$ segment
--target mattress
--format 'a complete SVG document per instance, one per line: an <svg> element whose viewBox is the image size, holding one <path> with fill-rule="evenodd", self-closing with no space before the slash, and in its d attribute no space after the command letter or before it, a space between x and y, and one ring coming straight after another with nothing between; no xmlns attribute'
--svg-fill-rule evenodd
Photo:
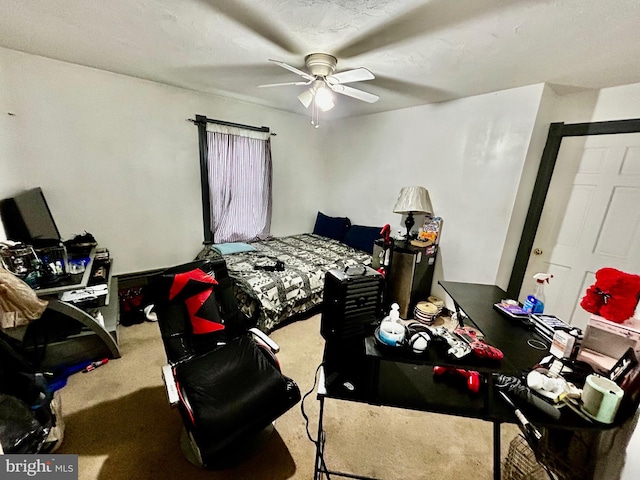
<svg viewBox="0 0 640 480"><path fill-rule="evenodd" d="M292 317L301 315L321 304L324 285L325 272L332 269L344 269L350 266L361 264L371 265L371 254L348 246L338 241L314 234L299 234L262 241L248 242L254 250L223 255L230 275L234 283L234 289L243 313L254 320L261 330L268 332ZM215 245L208 246L198 255L198 259L221 255L215 249Z"/></svg>

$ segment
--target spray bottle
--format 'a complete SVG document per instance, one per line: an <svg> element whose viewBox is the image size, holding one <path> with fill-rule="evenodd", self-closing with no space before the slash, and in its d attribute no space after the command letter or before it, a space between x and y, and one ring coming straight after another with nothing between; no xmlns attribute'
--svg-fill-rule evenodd
<svg viewBox="0 0 640 480"><path fill-rule="evenodd" d="M544 284L545 282L549 283L550 278L554 278L552 274L544 273L536 273L533 277L536 281L536 288L534 294L528 295L523 308L528 313L539 314L543 313L544 309L545 296L544 293Z"/></svg>

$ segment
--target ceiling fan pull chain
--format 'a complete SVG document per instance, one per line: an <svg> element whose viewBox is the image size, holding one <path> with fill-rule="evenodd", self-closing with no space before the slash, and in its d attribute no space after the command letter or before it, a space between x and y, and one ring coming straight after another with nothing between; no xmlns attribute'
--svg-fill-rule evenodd
<svg viewBox="0 0 640 480"><path fill-rule="evenodd" d="M311 123L315 128L319 128L319 109L315 101L312 101L312 116Z"/></svg>

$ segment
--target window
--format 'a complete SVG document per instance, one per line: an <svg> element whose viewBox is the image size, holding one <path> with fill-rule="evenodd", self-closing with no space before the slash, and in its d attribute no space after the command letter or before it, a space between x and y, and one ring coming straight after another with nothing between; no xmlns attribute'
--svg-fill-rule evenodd
<svg viewBox="0 0 640 480"><path fill-rule="evenodd" d="M222 243L244 241L269 237L270 232L272 205L272 165L270 143L270 134L268 128L261 128L226 125L208 120L202 124L203 117L197 115L201 138L201 166L203 194L203 216L205 232L205 243ZM202 141L203 134L207 142Z"/></svg>

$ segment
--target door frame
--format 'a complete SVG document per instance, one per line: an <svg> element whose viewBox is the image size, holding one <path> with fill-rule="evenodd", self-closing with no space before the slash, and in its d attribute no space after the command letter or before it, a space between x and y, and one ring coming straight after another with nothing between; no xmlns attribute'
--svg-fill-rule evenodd
<svg viewBox="0 0 640 480"><path fill-rule="evenodd" d="M563 138L570 137L632 133L640 133L640 118L635 119L569 124L562 122L551 123L549 129L547 140L542 155L536 179L516 256L514 262L507 290L508 298L517 298L521 289L529 259L546 199L547 194Z"/></svg>

